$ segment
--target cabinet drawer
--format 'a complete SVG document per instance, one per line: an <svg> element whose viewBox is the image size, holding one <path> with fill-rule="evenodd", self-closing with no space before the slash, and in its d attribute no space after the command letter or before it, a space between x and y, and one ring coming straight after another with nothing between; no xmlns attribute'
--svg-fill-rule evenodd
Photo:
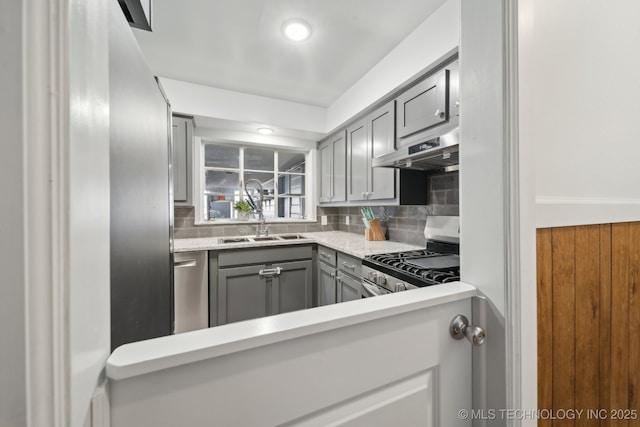
<svg viewBox="0 0 640 427"><path fill-rule="evenodd" d="M278 262L294 260L312 259L312 245L296 245L294 246L263 248L255 248L232 250L224 250L219 252L218 257L219 267L224 267L242 265L248 265Z"/></svg>
<svg viewBox="0 0 640 427"><path fill-rule="evenodd" d="M337 266L339 270L356 278L360 279L362 276L362 266L361 259L342 253L337 253Z"/></svg>
<svg viewBox="0 0 640 427"><path fill-rule="evenodd" d="M322 246L318 246L318 259L322 262L334 267L336 267L336 251Z"/></svg>

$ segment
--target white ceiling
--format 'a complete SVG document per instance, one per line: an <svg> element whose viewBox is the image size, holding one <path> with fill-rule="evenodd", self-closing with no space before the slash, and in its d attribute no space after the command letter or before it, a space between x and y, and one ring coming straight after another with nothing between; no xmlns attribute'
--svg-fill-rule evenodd
<svg viewBox="0 0 640 427"><path fill-rule="evenodd" d="M328 106L350 87L440 6L446 0L168 0L155 0L153 6L153 33L135 30L136 36L153 72L159 76L241 92L321 106ZM293 42L285 39L281 32L281 23L290 18L303 18L311 24L313 33L309 41Z"/></svg>

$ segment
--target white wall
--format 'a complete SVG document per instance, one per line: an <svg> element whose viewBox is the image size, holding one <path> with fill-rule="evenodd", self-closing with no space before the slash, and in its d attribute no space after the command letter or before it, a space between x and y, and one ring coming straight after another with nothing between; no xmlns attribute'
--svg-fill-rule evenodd
<svg viewBox="0 0 640 427"><path fill-rule="evenodd" d="M261 123L270 126L324 133L326 128L326 110L320 107L226 90L165 78L161 78L161 83L171 104L172 111L182 113L243 122Z"/></svg>
<svg viewBox="0 0 640 427"><path fill-rule="evenodd" d="M110 352L110 320L109 159L109 90L108 25L109 7L118 9L118 16L125 20L117 3L104 0L71 0L69 7L69 132L68 161L69 187L68 204L69 280L70 414L71 427L81 426L89 408L90 401Z"/></svg>
<svg viewBox="0 0 640 427"><path fill-rule="evenodd" d="M616 222L640 219L640 127L638 123L640 116L640 57L637 53L640 42L640 27L637 22L640 12L640 2L633 0L620 0L613 2L586 2L578 0L519 0L520 143L536 147L536 220L539 227Z"/></svg>
<svg viewBox="0 0 640 427"><path fill-rule="evenodd" d="M460 0L449 0L437 10L349 89L327 109L326 132L331 131L374 102L418 73L450 51L459 45L459 22Z"/></svg>
<svg viewBox="0 0 640 427"><path fill-rule="evenodd" d="M0 2L0 76L0 94L0 125L3 130L2 154L0 158L0 190L4 200L0 214L0 269L2 276L0 283L0 324L4 325L0 330L0 341L2 345L0 352L0 425L26 425L26 419L26 353L25 334L26 328L25 305L25 268L23 234L24 228L23 214L24 210L24 201L21 183L23 175L23 136L22 127L24 123L22 112L22 37L21 2Z"/></svg>

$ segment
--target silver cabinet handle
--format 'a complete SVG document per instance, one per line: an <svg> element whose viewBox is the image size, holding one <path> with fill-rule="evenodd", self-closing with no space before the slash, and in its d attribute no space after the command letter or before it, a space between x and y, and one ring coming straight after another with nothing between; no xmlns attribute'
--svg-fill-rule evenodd
<svg viewBox="0 0 640 427"><path fill-rule="evenodd" d="M342 264L343 266L352 270L355 270L355 265L348 264L348 263L343 261Z"/></svg>
<svg viewBox="0 0 640 427"><path fill-rule="evenodd" d="M269 276L280 275L281 273L282 268L280 267L275 267L277 268L263 269L259 270L259 275L262 276Z"/></svg>
<svg viewBox="0 0 640 427"><path fill-rule="evenodd" d="M329 254L321 252L320 255L325 258L331 258L331 256Z"/></svg>
<svg viewBox="0 0 640 427"><path fill-rule="evenodd" d="M434 114L436 117L443 118L445 117L445 112L440 110L441 109L437 109Z"/></svg>
<svg viewBox="0 0 640 427"><path fill-rule="evenodd" d="M174 261L174 268L179 268L194 267L198 264L197 263L195 259L189 259L191 260L178 261Z"/></svg>
<svg viewBox="0 0 640 427"><path fill-rule="evenodd" d="M333 273L331 273L330 276L333 280L334 279L336 278L336 275Z"/></svg>

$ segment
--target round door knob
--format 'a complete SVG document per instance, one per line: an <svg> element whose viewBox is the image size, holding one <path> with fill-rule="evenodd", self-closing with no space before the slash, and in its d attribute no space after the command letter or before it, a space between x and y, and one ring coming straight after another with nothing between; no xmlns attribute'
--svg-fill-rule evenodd
<svg viewBox="0 0 640 427"><path fill-rule="evenodd" d="M441 119L445 118L445 112L440 110L441 109L437 109L434 115L437 117L441 118Z"/></svg>

